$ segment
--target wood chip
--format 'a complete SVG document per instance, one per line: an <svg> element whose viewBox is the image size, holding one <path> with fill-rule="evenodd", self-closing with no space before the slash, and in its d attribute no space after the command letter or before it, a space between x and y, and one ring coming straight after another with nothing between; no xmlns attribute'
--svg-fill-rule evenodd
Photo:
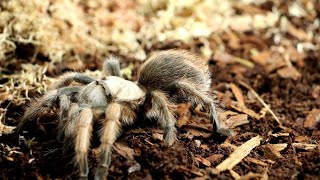
<svg viewBox="0 0 320 180"><path fill-rule="evenodd" d="M236 172L232 170L229 170L229 171L231 175L234 179L241 179L241 176Z"/></svg>
<svg viewBox="0 0 320 180"><path fill-rule="evenodd" d="M230 170L240 162L242 161L242 159L246 157L255 147L259 146L262 139L260 136L255 136L257 137L254 137L240 146L232 153L231 153L229 157L221 163L215 168L211 169L212 173L217 174L221 172L226 170Z"/></svg>
<svg viewBox="0 0 320 180"><path fill-rule="evenodd" d="M282 158L282 156L280 152L281 151L287 147L287 144L283 143L284 144L267 144L262 146L263 148L264 153L265 157L269 158L270 159L275 160L279 158Z"/></svg>
<svg viewBox="0 0 320 180"><path fill-rule="evenodd" d="M183 166L178 166L179 169L186 171L197 176L203 176L204 174L200 172L189 169Z"/></svg>
<svg viewBox="0 0 320 180"><path fill-rule="evenodd" d="M277 73L281 76L280 77L288 79L286 78L289 78L294 80L298 80L301 76L301 74L295 67L291 66L292 67L285 67L278 70L277 69Z"/></svg>
<svg viewBox="0 0 320 180"><path fill-rule="evenodd" d="M0 120L0 137L2 134L9 135L7 134L12 134L13 133L15 128L17 127L13 126L8 126L4 125Z"/></svg>
<svg viewBox="0 0 320 180"><path fill-rule="evenodd" d="M309 137L305 136L296 136L294 140L296 142L301 142L299 143L308 142L310 140Z"/></svg>
<svg viewBox="0 0 320 180"><path fill-rule="evenodd" d="M309 112L309 114L306 118L303 125L304 127L304 128L312 130L317 128L315 127L319 124L320 120L320 109L313 109L313 110Z"/></svg>
<svg viewBox="0 0 320 180"><path fill-rule="evenodd" d="M256 6L249 4L243 4L241 3L237 4L237 3L233 5L234 8L242 12L243 13L247 13L251 15L260 14L265 14L265 10L262 9Z"/></svg>
<svg viewBox="0 0 320 180"><path fill-rule="evenodd" d="M297 38L298 40L303 41L308 40L308 34L303 30L295 27L290 23L288 23L287 30L289 34Z"/></svg>
<svg viewBox="0 0 320 180"><path fill-rule="evenodd" d="M261 174L250 172L249 173L243 176L242 175L240 179L243 180L259 179L262 179L264 175L265 174Z"/></svg>
<svg viewBox="0 0 320 180"><path fill-rule="evenodd" d="M270 59L271 53L270 51L263 51L261 52L260 52L252 56L251 55L251 59L255 62L264 66L267 64L269 57Z"/></svg>
<svg viewBox="0 0 320 180"><path fill-rule="evenodd" d="M253 68L255 64L250 61L246 59L240 58L224 52L216 52L214 56L214 60L215 58L216 60L227 64L238 63L245 66L249 68Z"/></svg>
<svg viewBox="0 0 320 180"><path fill-rule="evenodd" d="M211 165L210 161L205 158L203 158L203 157L199 155L195 155L195 160L200 163L208 167L212 166Z"/></svg>
<svg viewBox="0 0 320 180"><path fill-rule="evenodd" d="M152 133L152 137L154 140L158 140L163 141L163 134L157 133Z"/></svg>
<svg viewBox="0 0 320 180"><path fill-rule="evenodd" d="M224 157L224 155L222 154L213 154L208 157L206 159L212 163L213 163L220 160L220 159Z"/></svg>
<svg viewBox="0 0 320 180"><path fill-rule="evenodd" d="M256 158L248 157L246 157L245 160L252 163L263 166L268 166L270 165Z"/></svg>
<svg viewBox="0 0 320 180"><path fill-rule="evenodd" d="M245 104L243 95L241 89L233 83L230 83L230 87L234 95L237 100L239 106L244 106L245 108Z"/></svg>
<svg viewBox="0 0 320 180"><path fill-rule="evenodd" d="M293 147L297 148L298 149L306 150L310 150L314 149L318 147L319 146L315 144L311 144L299 143L292 143Z"/></svg>
<svg viewBox="0 0 320 180"><path fill-rule="evenodd" d="M238 106L234 104L231 104L230 107L238 111L246 114L253 118L258 119L260 119L261 118L259 114L258 114L252 110L242 106Z"/></svg>
<svg viewBox="0 0 320 180"><path fill-rule="evenodd" d="M134 150L132 148L128 147L128 145L124 143L115 143L115 149L117 153L118 153L122 156L129 160L134 160Z"/></svg>
<svg viewBox="0 0 320 180"><path fill-rule="evenodd" d="M275 134L270 134L271 136L276 137L286 137L290 135L289 133L277 133Z"/></svg>
<svg viewBox="0 0 320 180"><path fill-rule="evenodd" d="M248 115L246 114L237 114L239 115L232 116L225 121L227 122L225 122L228 127L232 128L245 124L249 123L248 119Z"/></svg>
<svg viewBox="0 0 320 180"><path fill-rule="evenodd" d="M184 129L188 132L187 133L182 135L190 139L193 139L193 137L198 137L200 136L205 138L209 138L212 134L212 132L205 131L201 131L201 130L189 127L185 127L184 125Z"/></svg>
<svg viewBox="0 0 320 180"><path fill-rule="evenodd" d="M177 109L179 119L178 117L177 122L177 124L176 122L177 127L181 128L184 125L188 124L189 120L190 122L190 117L191 113L189 109L191 106L191 104L189 103L181 103L183 104L179 104Z"/></svg>
<svg viewBox="0 0 320 180"><path fill-rule="evenodd" d="M320 98L320 85L316 85L313 89L311 94L313 98L317 99Z"/></svg>
<svg viewBox="0 0 320 180"><path fill-rule="evenodd" d="M285 149L288 145L289 144L283 143L279 144L270 144L274 150L275 149L276 151L280 151L279 152Z"/></svg>

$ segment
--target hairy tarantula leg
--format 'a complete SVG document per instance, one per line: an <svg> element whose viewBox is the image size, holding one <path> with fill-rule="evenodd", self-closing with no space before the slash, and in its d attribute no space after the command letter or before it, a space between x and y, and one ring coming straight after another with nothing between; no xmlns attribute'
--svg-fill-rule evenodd
<svg viewBox="0 0 320 180"><path fill-rule="evenodd" d="M112 147L118 136L120 134L121 128L120 118L121 114L121 105L117 103L111 103L107 108L105 112L106 120L106 121L101 131L100 136L101 145L100 146L100 151L101 149L100 155L101 161L97 169L95 176L95 180L99 180L104 178L106 175L108 171L109 166L111 162L112 154Z"/></svg>
<svg viewBox="0 0 320 180"><path fill-rule="evenodd" d="M91 137L92 133L92 128L93 112L91 108L83 108L80 112L78 119L78 131L75 138L75 154L76 152L75 160L79 166L80 173L80 177L82 178L86 178L89 172L88 161L87 154L90 144Z"/></svg>
<svg viewBox="0 0 320 180"><path fill-rule="evenodd" d="M86 75L79 73L66 73L59 77L58 81L53 84L50 88L53 89L57 89L62 87L67 86L73 81L84 84L88 84L96 80L96 79L87 75Z"/></svg>
<svg viewBox="0 0 320 180"><path fill-rule="evenodd" d="M116 76L121 77L122 75L121 76L120 65L118 60L119 59L114 56L110 56L109 58L105 60L103 67L103 72L108 76Z"/></svg>
<svg viewBox="0 0 320 180"><path fill-rule="evenodd" d="M79 117L81 109L77 103L71 103L67 110L66 114L63 120L64 121L60 120L59 125L58 139L59 137L61 141L62 139L63 141L63 152L65 153L75 142L75 138L77 134L78 130L77 128L79 123Z"/></svg>
<svg viewBox="0 0 320 180"><path fill-rule="evenodd" d="M194 87L194 86L186 82L175 82L169 86L174 86L179 89L183 91L186 95L191 96L190 98L193 104L194 103L200 103L209 106L209 117L215 127L217 132L223 135L230 136L231 136L234 134L233 130L230 129L220 122L218 116L213 100L206 95L195 88Z"/></svg>
<svg viewBox="0 0 320 180"><path fill-rule="evenodd" d="M166 96L163 92L159 91L152 91L151 93L152 105L152 109L147 113L153 117L157 117L159 122L164 130L164 141L165 145L170 146L175 142L176 138L176 131L177 131L175 127L176 120L172 112L172 110L170 110L170 107L173 107L168 100Z"/></svg>
<svg viewBox="0 0 320 180"><path fill-rule="evenodd" d="M46 92L44 96L35 100L31 103L29 109L28 107L18 126L18 132L20 132L22 127L26 122L34 119L40 113L53 106L58 99L59 99L61 95L68 95L79 92L80 91L80 87L79 86L75 86L73 87L69 87L61 88L57 90L50 90L47 92Z"/></svg>

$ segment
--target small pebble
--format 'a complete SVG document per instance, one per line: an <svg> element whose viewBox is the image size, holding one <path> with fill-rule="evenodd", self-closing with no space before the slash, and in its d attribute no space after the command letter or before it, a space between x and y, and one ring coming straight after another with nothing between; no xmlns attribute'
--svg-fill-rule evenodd
<svg viewBox="0 0 320 180"><path fill-rule="evenodd" d="M200 147L201 143L201 141L199 140L195 140L196 147Z"/></svg>

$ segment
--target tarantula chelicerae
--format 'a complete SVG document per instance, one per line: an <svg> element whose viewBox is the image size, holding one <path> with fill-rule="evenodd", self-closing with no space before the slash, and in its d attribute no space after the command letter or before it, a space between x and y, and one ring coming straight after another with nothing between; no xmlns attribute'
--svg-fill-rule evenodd
<svg viewBox="0 0 320 180"><path fill-rule="evenodd" d="M225 127L222 127L219 121L213 100L208 95L211 81L207 65L198 57L186 51L172 50L167 50L155 54L148 59L141 67L137 84L122 78L121 76L119 63L116 58L112 57L106 60L103 67L103 71L107 76L103 79L98 79L79 73L68 73L60 76L58 80L45 95L32 103L23 116L20 127L25 122L34 118L40 113L58 103L60 111L59 129L60 133L64 138L66 144L73 142L75 153L75 160L80 170L80 177L86 178L89 170L88 166L87 153L89 149L92 132L93 131L92 124L103 116L101 123L100 136L100 154L101 160L95 175L95 179L102 179L107 173L111 160L111 155L112 147L120 133L122 125L132 124L136 118L136 112L142 111L146 117L155 118L161 125L164 131L164 141L165 145L172 145L176 138L176 134L174 110L174 103L182 100L189 101L193 104L200 104L206 107L209 112L209 117L213 124L216 131L225 135L231 135L232 131ZM78 86L69 86L74 81L84 85Z"/></svg>

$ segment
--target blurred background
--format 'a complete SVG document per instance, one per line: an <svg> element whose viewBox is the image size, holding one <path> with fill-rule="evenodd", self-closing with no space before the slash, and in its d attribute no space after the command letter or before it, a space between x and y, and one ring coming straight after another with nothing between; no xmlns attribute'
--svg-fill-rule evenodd
<svg viewBox="0 0 320 180"><path fill-rule="evenodd" d="M257 149L252 157L260 161L247 160L234 170L240 176L244 176L251 172L256 173L257 177L286 178L307 177L311 179L319 177L319 147L315 146L309 151L302 148L301 153L292 143L318 144L320 137L319 128L320 106L320 46L320 2L316 0L108 0L1 0L0 5L0 133L4 134L0 139L1 147L0 168L0 176L9 179L13 177L20 178L26 176L41 178L69 178L74 176L71 165L65 170L52 168L60 164L53 158L60 153L59 144L55 148L55 123L51 124L47 121L39 120L37 128L24 137L24 145L19 144L15 137L9 135L23 113L28 103L33 97L43 94L56 78L64 72L74 71L83 72L94 77L102 77L100 70L104 59L112 54L120 57L121 70L125 78L135 82L140 65L152 52L172 48L189 50L198 54L209 64L213 79L212 90L216 95L219 106L223 111L220 116L227 124L235 129L237 135L227 141L232 144L239 145L254 135L261 134L275 144L288 143L284 151L274 159L268 156L264 148ZM179 125L182 129L179 138L183 143L177 145L176 149L187 147L181 154L172 153L169 149L155 155L150 152L163 151L161 147L143 143L145 138L149 138L151 143L159 143L157 138L152 138L155 132L149 133L125 134L123 138L130 148L135 150L135 162L141 163L142 169L132 175L125 170L134 165L117 151L115 162L109 175L111 179L126 178L156 178L159 172L164 173L167 178L179 177L183 178L212 177L204 169L216 166L233 151L232 146L224 145L204 138L211 124L206 119L187 105L181 104L177 115ZM190 126L200 119L203 125L196 133ZM200 137L203 146L195 144L194 137ZM231 178L235 174L225 173L222 177ZM289 133L282 136L269 136L275 133ZM151 150L145 153L147 157L140 153L146 148ZM150 162L144 163L139 161L149 157ZM55 122L54 113L49 114L50 119ZM37 137L45 132L44 140ZM167 166L160 166L164 159ZM31 148L37 155L30 154ZM221 154L212 158L211 154ZM175 167L167 164L180 164ZM14 173L19 168L19 174ZM262 104L267 104L271 109Z"/></svg>

